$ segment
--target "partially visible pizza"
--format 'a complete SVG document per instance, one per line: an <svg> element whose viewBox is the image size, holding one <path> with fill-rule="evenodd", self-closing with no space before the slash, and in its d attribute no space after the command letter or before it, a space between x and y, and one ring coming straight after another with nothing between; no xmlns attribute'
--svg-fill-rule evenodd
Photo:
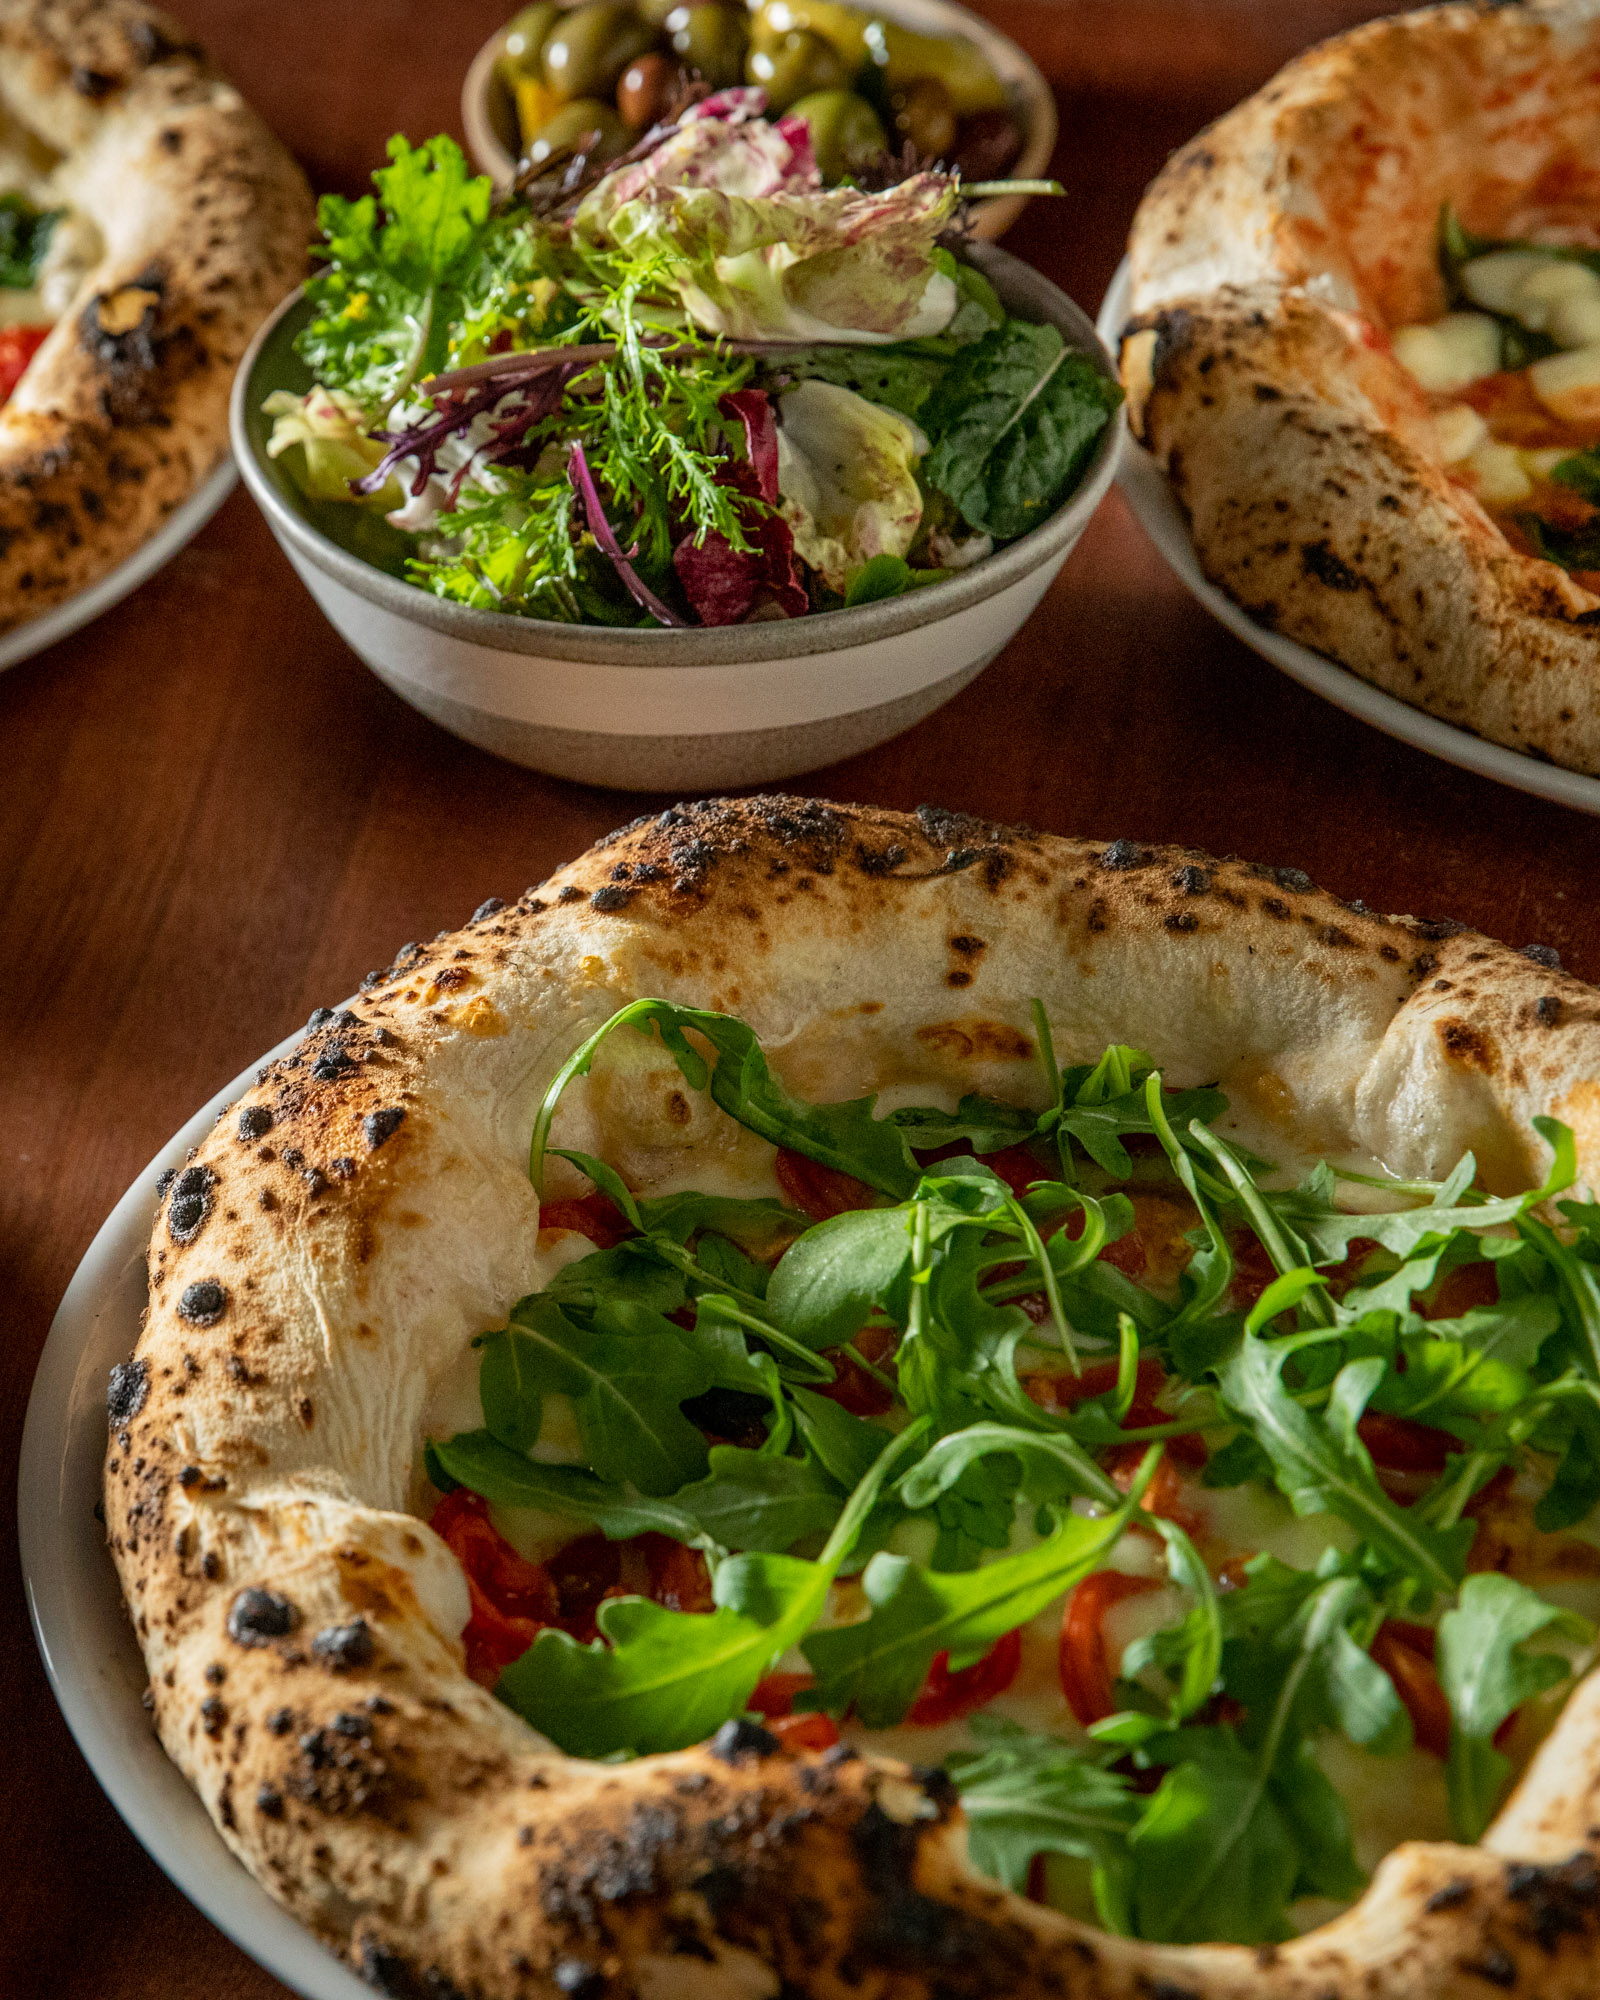
<svg viewBox="0 0 1600 2000"><path fill-rule="evenodd" d="M312 203L303 177L285 151L170 17L136 0L0 0L0 630L19 623L73 595L134 552L226 457L228 394L234 369L259 322L300 277Z"/></svg>
<svg viewBox="0 0 1600 2000"><path fill-rule="evenodd" d="M1600 1262L1600 1000L1537 946L1518 953L1444 921L1381 917L1316 891L1302 874L1171 849L1039 837L928 809L915 817L780 799L678 809L636 823L520 899L395 959L241 1100L159 1195L145 1332L111 1380L106 1515L162 1738L236 1852L270 1890L391 1995L1307 1996L1443 2000L1491 1986L1562 2000L1592 1995L1600 1910L1593 1832L1600 1778Z"/></svg>
<svg viewBox="0 0 1600 2000"><path fill-rule="evenodd" d="M1398 697L1490 739L1590 774L1600 773L1600 15L1588 0L1534 0L1519 6L1446 5L1370 23L1309 52L1175 155L1143 200L1130 237L1132 315L1122 341L1122 369L1134 434L1156 455L1187 515L1203 570L1259 622L1312 646Z"/></svg>

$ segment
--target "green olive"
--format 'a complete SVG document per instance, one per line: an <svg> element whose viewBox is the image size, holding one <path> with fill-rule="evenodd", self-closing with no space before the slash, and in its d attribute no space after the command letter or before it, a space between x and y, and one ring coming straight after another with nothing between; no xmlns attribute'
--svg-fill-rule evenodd
<svg viewBox="0 0 1600 2000"><path fill-rule="evenodd" d="M619 0L592 0L563 14L546 37L541 55L545 82L564 99L602 98L611 96L619 79L632 62L655 46L655 34L629 5L619 4Z"/></svg>
<svg viewBox="0 0 1600 2000"><path fill-rule="evenodd" d="M537 0L537 4L523 7L513 18L506 32L504 47L504 58L527 75L538 75L540 55L545 41L560 11L553 0Z"/></svg>
<svg viewBox="0 0 1600 2000"><path fill-rule="evenodd" d="M809 94L844 87L849 81L843 61L834 47L814 32L799 30L788 32L774 47L752 49L745 66L746 80L766 91L770 111L783 113L797 100Z"/></svg>
<svg viewBox="0 0 1600 2000"><path fill-rule="evenodd" d="M582 150L599 159L613 159L629 145L629 133L614 105L595 98L581 98L567 101L542 128L527 147L526 158L531 165L540 165L554 154Z"/></svg>
<svg viewBox="0 0 1600 2000"><path fill-rule="evenodd" d="M920 158L930 160L947 158L955 144L957 133L957 120L947 87L934 77L923 77L891 93L891 102L896 132L903 139L909 140Z"/></svg>
<svg viewBox="0 0 1600 2000"><path fill-rule="evenodd" d="M665 26L674 52L685 67L698 74L714 89L726 88L742 82L749 33L744 15L730 7L718 4L679 5L669 15Z"/></svg>
<svg viewBox="0 0 1600 2000"><path fill-rule="evenodd" d="M641 18L658 34L666 29L669 16L681 6L683 0L634 0L634 8Z"/></svg>
<svg viewBox="0 0 1600 2000"><path fill-rule="evenodd" d="M846 89L815 91L795 101L789 108L789 115L804 118L809 127L816 159L824 181L832 184L861 169L888 150L885 130L873 108L861 97Z"/></svg>

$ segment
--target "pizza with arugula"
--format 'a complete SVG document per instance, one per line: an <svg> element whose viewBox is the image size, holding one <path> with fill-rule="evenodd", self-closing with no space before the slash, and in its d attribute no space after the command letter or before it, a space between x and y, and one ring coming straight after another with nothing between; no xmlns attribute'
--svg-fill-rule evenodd
<svg viewBox="0 0 1600 2000"><path fill-rule="evenodd" d="M1175 850L1036 837L965 819L764 800L675 810L628 828L540 887L384 967L251 1091L161 1194L146 1333L112 1380L106 1515L165 1741L242 1860L385 1992L487 1994L1457 1994L1487 1965L1551 1999L1588 1992L1600 1894L1587 1831L1600 1774L1591 1683L1600 1593L1600 1005L1545 952L1334 901L1298 875Z"/></svg>

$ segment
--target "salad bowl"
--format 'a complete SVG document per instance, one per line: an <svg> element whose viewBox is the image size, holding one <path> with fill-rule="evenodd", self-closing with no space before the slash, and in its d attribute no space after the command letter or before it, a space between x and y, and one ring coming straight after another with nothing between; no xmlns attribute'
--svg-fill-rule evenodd
<svg viewBox="0 0 1600 2000"><path fill-rule="evenodd" d="M1058 132L1057 106L1049 83L1023 49L983 18L952 0L882 0L852 10L923 36L965 41L1003 86L1010 115L1022 144L1005 177L1022 181L1047 175ZM461 113L470 153L480 170L489 174L499 188L509 187L516 173L519 144L516 112L498 75L518 16L508 2L508 20L481 46L462 83ZM995 242L1018 220L1030 197L1004 193L974 203L970 216L974 236Z"/></svg>
<svg viewBox="0 0 1600 2000"><path fill-rule="evenodd" d="M351 649L402 699L464 740L525 766L599 786L625 790L722 788L788 777L857 754L903 731L949 700L992 661L1039 603L1114 479L1124 434L1120 411L1103 428L1078 483L1063 504L1032 530L971 567L925 587L877 602L775 622L669 629L598 628L509 615L447 601L366 561L327 530L328 507L306 501L282 460L267 456L272 420L261 407L273 391L305 392L312 377L292 345L311 310L297 293L262 328L240 368L233 393L232 434L242 476L295 570ZM970 253L1010 314L1057 328L1066 344L1110 378L1111 360L1088 318L1055 285L1006 252L978 243Z"/></svg>

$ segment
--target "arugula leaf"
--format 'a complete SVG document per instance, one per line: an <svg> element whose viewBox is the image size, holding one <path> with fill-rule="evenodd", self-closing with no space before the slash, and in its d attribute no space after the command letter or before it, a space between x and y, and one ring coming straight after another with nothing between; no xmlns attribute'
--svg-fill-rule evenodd
<svg viewBox="0 0 1600 2000"><path fill-rule="evenodd" d="M1527 1651L1527 1642L1547 1631L1585 1644L1593 1638L1593 1628L1583 1618L1545 1602L1527 1587L1495 1571L1467 1577L1456 1606L1439 1620L1436 1663L1439 1681L1451 1705L1452 1723L1447 1772L1452 1822L1458 1839L1476 1843L1491 1819L1512 1763L1493 1746L1494 1733L1517 1708L1570 1675L1571 1663L1559 1653Z"/></svg>
<svg viewBox="0 0 1600 2000"><path fill-rule="evenodd" d="M815 1349L835 1346L854 1338L876 1305L886 1302L903 1278L911 1258L912 1240L906 1208L847 1211L818 1223L791 1245L774 1269L767 1291L767 1306L778 1326Z"/></svg>
<svg viewBox="0 0 1600 2000"><path fill-rule="evenodd" d="M872 557L850 576L846 586L844 603L847 608L884 600L942 581L953 572L943 568L915 568L902 557L891 553L881 553Z"/></svg>
<svg viewBox="0 0 1600 2000"><path fill-rule="evenodd" d="M1068 349L1057 328L1011 320L961 350L923 409L921 421L935 441L921 468L925 481L952 499L972 528L1006 538L1023 534L1048 516L1080 475L1097 438L1122 400L1121 391L1084 356Z"/></svg>
<svg viewBox="0 0 1600 2000"><path fill-rule="evenodd" d="M885 1430L852 1414L835 1401L796 1385L790 1392L799 1429L815 1459L848 1492L864 1477L883 1449Z"/></svg>
<svg viewBox="0 0 1600 2000"><path fill-rule="evenodd" d="M483 240L493 191L488 177L470 177L461 148L442 134L414 149L399 135L389 140L389 165L374 174L383 212L370 194L353 202L336 195L323 195L318 212L326 264L306 287L317 311L294 343L321 385L350 392L376 414L386 410L418 376L438 371L448 352L451 322L460 309L459 281Z"/></svg>
<svg viewBox="0 0 1600 2000"><path fill-rule="evenodd" d="M848 1498L849 1486L834 1479L814 1457L800 1459L720 1445L710 1448L708 1477L679 1489L668 1504L724 1549L782 1553L807 1536L832 1530ZM886 1434L876 1433L881 1446Z"/></svg>
<svg viewBox="0 0 1600 2000"><path fill-rule="evenodd" d="M598 1049L609 1035L626 1024L645 1034L652 1028L692 1089L707 1089L720 1108L759 1136L849 1174L884 1193L903 1200L918 1180L918 1169L898 1128L890 1120L873 1117L875 1096L818 1106L792 1096L771 1070L751 1028L734 1017L654 999L640 999L617 1011L568 1058L547 1090L535 1121L530 1153L530 1177L537 1188L542 1182L542 1162L556 1105L571 1078L588 1073ZM712 1045L710 1063L688 1039L689 1029Z"/></svg>
<svg viewBox="0 0 1600 2000"><path fill-rule="evenodd" d="M906 1134L910 1145L918 1151L933 1151L966 1141L978 1155L1028 1143L1040 1128L1036 1113L970 1092L962 1096L953 1114L926 1107L906 1107L890 1113L889 1119Z"/></svg>
<svg viewBox="0 0 1600 2000"><path fill-rule="evenodd" d="M528 1650L501 1675L496 1694L570 1755L591 1757L672 1750L702 1740L744 1705L763 1673L814 1623L826 1604L828 1589L849 1553L898 1457L920 1440L922 1427L915 1423L888 1443L873 1470L858 1484L815 1563L782 1554L747 1553L719 1562L713 1580L714 1611L706 1613L673 1612L645 1598L625 1597L603 1602L597 1617L601 1638L586 1648L558 1629L545 1628Z"/></svg>
<svg viewBox="0 0 1600 2000"><path fill-rule="evenodd" d="M1114 1513L1103 1517L1061 1516L1054 1534L1035 1547L1008 1555L976 1569L956 1574L924 1571L902 1557L881 1552L867 1565L861 1584L873 1612L861 1623L813 1633L802 1644L818 1679L813 1704L838 1714L851 1707L869 1728L898 1723L917 1696L936 1652L947 1651L953 1670L971 1664L1003 1636L1027 1622L1104 1561L1129 1522L1155 1472L1160 1451L1150 1451L1126 1497Z"/></svg>
<svg viewBox="0 0 1600 2000"><path fill-rule="evenodd" d="M1027 1732L1013 1722L980 1714L968 1725L986 1747L949 1756L946 1764L959 1791L967 1822L969 1854L974 1866L1016 1891L1025 1889L1034 1856L1047 1852L1081 1858L1092 1863L1095 1898L1102 1917L1112 1928L1126 1929L1126 1839L1142 1808L1126 1777L1105 1768L1106 1754Z"/></svg>
<svg viewBox="0 0 1600 2000"><path fill-rule="evenodd" d="M645 1494L667 1494L706 1471L706 1442L679 1405L712 1386L714 1371L680 1338L678 1329L645 1307L615 1306L607 1314L608 1331L579 1328L546 1293L520 1301L506 1330L483 1336L486 1361L496 1368L496 1380L514 1378L539 1393L560 1393L571 1397L586 1460L601 1479L629 1479ZM492 1352L503 1343L515 1349L515 1361L501 1363ZM631 1324L635 1330L612 1331Z"/></svg>
<svg viewBox="0 0 1600 2000"><path fill-rule="evenodd" d="M489 1500L492 1505L567 1515L597 1527L611 1539L625 1539L654 1530L690 1544L702 1543L707 1535L720 1544L723 1539L676 1499L666 1500L640 1496L618 1482L604 1481L580 1466L534 1462L482 1429L431 1442L430 1453L450 1479ZM696 1487L682 1489L685 1495L696 1495Z"/></svg>
<svg viewBox="0 0 1600 2000"><path fill-rule="evenodd" d="M56 228L66 210L39 211L20 194L13 192L0 196L0 287L19 290L31 289L38 281L39 273Z"/></svg>
<svg viewBox="0 0 1600 2000"><path fill-rule="evenodd" d="M920 1509L931 1505L958 1482L972 1462L998 1453L1013 1457L1020 1464L1023 1493L1032 1501L1048 1503L1079 1495L1116 1509L1124 1498L1119 1488L1071 1436L1059 1431L1043 1433L997 1423L976 1423L941 1439L900 1479L898 1491L908 1507Z"/></svg>
<svg viewBox="0 0 1600 2000"><path fill-rule="evenodd" d="M1218 1370L1225 1405L1272 1460L1277 1483L1299 1516L1332 1511L1355 1526L1395 1567L1431 1591L1452 1592L1460 1578L1474 1530L1470 1521L1446 1530L1432 1528L1395 1504L1383 1491L1354 1427L1384 1367L1375 1357L1348 1363L1340 1372L1324 1420L1301 1408L1282 1383L1283 1367L1304 1337L1270 1342L1247 1334Z"/></svg>

